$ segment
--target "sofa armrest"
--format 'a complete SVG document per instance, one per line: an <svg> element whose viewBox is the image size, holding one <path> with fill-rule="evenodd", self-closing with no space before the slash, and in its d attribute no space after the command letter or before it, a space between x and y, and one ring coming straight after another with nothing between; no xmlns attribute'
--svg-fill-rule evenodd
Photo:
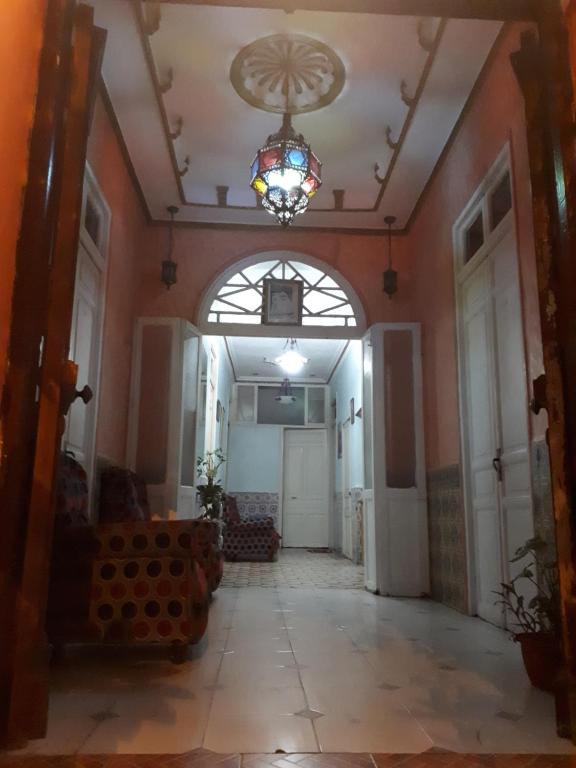
<svg viewBox="0 0 576 768"><path fill-rule="evenodd" d="M183 520L181 521L140 521L121 523L100 524L94 529L97 542L98 557L106 556L113 557L147 557L166 556L183 557L191 554L201 559L218 550L218 524L205 520Z"/></svg>

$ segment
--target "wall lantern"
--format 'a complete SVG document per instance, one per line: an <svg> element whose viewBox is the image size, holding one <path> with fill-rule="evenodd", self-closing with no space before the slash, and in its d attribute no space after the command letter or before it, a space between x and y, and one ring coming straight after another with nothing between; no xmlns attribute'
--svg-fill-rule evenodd
<svg viewBox="0 0 576 768"><path fill-rule="evenodd" d="M166 259L162 261L161 276L161 280L169 291L171 286L177 283L177 263L172 259L174 242L173 228L174 222L174 215L179 212L179 208L171 205L167 207L170 217L168 248L168 255Z"/></svg>
<svg viewBox="0 0 576 768"><path fill-rule="evenodd" d="M383 290L388 296L390 300L397 291L398 283L398 273L392 267L392 227L396 222L396 216L386 216L384 220L385 223L388 227L388 268L383 273Z"/></svg>

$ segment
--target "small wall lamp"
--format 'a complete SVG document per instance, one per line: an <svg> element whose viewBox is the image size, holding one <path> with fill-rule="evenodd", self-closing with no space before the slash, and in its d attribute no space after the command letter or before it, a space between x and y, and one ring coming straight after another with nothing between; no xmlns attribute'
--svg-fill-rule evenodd
<svg viewBox="0 0 576 768"><path fill-rule="evenodd" d="M392 227L396 222L396 216L386 216L384 220L385 223L388 227L388 268L383 273L383 291L387 294L389 299L397 292L398 282L398 273L392 267Z"/></svg>
<svg viewBox="0 0 576 768"><path fill-rule="evenodd" d="M166 259L162 261L161 276L161 280L168 289L177 282L177 263L172 259L174 242L173 233L174 215L179 212L179 208L171 205L167 207L170 217L168 248L168 255Z"/></svg>

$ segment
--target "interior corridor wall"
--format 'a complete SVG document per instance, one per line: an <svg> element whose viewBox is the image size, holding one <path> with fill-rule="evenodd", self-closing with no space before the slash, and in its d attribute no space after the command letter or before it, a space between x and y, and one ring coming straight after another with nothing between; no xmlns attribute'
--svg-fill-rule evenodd
<svg viewBox="0 0 576 768"><path fill-rule="evenodd" d="M454 223L506 144L510 142L525 336L528 392L532 390L531 383L543 370L529 176L523 99L510 63L510 54L518 49L525 25L515 24L506 28L470 102L453 142L445 154L407 238L414 261L414 304L418 319L423 323L423 363L426 451L431 541L432 596L464 611L468 605L466 547L460 446L456 335L456 316L453 263L452 230ZM544 442L545 416L532 416L530 425L533 444L533 469L536 509L544 527L550 528L549 499L545 498L548 467Z"/></svg>
<svg viewBox="0 0 576 768"><path fill-rule="evenodd" d="M158 280L159 254L166 252L167 230L162 224L150 227L147 250L142 259L142 279L139 290L139 314L183 317L196 323L201 298L221 272L241 259L256 253L277 250L291 251L309 255L324 262L338 271L349 281L363 305L369 325L375 322L409 321L413 319L412 305L413 299L412 261L405 237L394 237L394 257L399 273L399 289L394 301L383 301L381 274L387 263L387 241L385 236L321 232L285 231L275 224L264 230L218 230L183 226L174 228L174 257L178 264L178 283L167 293Z"/></svg>

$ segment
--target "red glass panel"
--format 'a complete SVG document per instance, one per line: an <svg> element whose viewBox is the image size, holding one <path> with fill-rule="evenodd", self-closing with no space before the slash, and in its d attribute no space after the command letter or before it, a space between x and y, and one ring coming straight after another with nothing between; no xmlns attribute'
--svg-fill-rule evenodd
<svg viewBox="0 0 576 768"><path fill-rule="evenodd" d="M319 161L313 153L310 153L310 170L316 177L320 178L320 173L321 167Z"/></svg>
<svg viewBox="0 0 576 768"><path fill-rule="evenodd" d="M281 160L282 154L280 149L271 149L261 153L260 158L260 166L261 170L268 168L280 162Z"/></svg>

